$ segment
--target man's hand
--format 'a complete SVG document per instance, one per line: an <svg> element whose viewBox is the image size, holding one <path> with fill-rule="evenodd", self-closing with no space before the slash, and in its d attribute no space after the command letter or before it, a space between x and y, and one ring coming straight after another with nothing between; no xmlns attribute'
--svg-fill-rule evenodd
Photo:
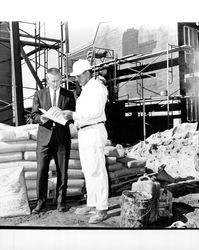
<svg viewBox="0 0 199 250"><path fill-rule="evenodd" d="M67 120L72 120L73 118L73 112L69 110L63 110L62 113L63 113L63 117Z"/></svg>
<svg viewBox="0 0 199 250"><path fill-rule="evenodd" d="M47 122L49 119L47 118L46 117L43 113L40 117L41 121L43 124Z"/></svg>

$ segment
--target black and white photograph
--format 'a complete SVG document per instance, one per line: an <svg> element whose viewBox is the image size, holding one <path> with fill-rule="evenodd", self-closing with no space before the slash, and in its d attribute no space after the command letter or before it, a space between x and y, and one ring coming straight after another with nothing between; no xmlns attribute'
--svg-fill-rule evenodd
<svg viewBox="0 0 199 250"><path fill-rule="evenodd" d="M133 249L137 250L148 249L196 249L199 224L199 35L199 18L197 1L135 1L131 0L115 1L94 0L76 1L20 1L6 1L2 5L0 19L0 249L5 250L32 249L86 249Z"/></svg>

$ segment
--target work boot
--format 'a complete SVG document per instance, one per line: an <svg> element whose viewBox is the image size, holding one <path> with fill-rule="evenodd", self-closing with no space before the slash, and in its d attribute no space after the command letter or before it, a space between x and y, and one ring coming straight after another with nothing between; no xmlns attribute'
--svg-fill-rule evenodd
<svg viewBox="0 0 199 250"><path fill-rule="evenodd" d="M78 208L76 209L75 214L83 215L94 214L95 212L95 207L91 207L85 206L86 207Z"/></svg>
<svg viewBox="0 0 199 250"><path fill-rule="evenodd" d="M37 202L37 206L32 210L32 214L37 214L41 212L46 206L46 203L40 200Z"/></svg>
<svg viewBox="0 0 199 250"><path fill-rule="evenodd" d="M96 210L96 213L92 216L90 217L89 222L91 224L96 224L101 222L107 218L108 217L107 212L107 210Z"/></svg>

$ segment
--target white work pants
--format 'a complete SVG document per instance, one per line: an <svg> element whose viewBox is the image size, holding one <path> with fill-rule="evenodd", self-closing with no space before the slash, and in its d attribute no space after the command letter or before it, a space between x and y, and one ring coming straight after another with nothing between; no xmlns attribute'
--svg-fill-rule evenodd
<svg viewBox="0 0 199 250"><path fill-rule="evenodd" d="M99 124L87 127L79 130L78 134L79 148L80 159L83 173L85 177L87 194L87 206L94 207L99 210L104 210L108 209L108 177L105 162L104 148L107 140L107 132L103 124Z"/></svg>

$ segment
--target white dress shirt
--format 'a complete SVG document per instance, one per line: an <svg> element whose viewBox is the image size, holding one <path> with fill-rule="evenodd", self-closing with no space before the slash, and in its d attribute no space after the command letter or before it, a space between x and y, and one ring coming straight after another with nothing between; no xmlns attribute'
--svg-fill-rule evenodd
<svg viewBox="0 0 199 250"><path fill-rule="evenodd" d="M53 103L54 91L53 89L49 87L51 102L51 103L53 107ZM60 89L59 87L56 91L56 107L58 105L59 93L60 93Z"/></svg>
<svg viewBox="0 0 199 250"><path fill-rule="evenodd" d="M106 121L105 110L105 105L107 101L108 92L107 89L102 82L102 81L93 77L87 82L85 86L82 87L82 91L76 102L76 110L73 114L73 119L75 120L76 126L80 128L81 127L87 125L95 124L99 122Z"/></svg>

